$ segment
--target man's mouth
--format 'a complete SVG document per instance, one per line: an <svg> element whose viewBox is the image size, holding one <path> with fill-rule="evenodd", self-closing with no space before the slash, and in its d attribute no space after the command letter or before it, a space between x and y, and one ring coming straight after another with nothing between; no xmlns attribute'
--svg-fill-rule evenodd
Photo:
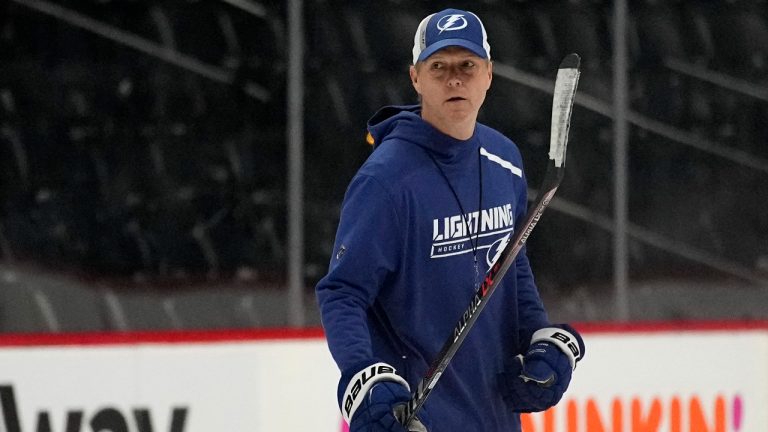
<svg viewBox="0 0 768 432"><path fill-rule="evenodd" d="M447 102L451 102L462 101L466 100L465 98L456 96L457 97L452 97L448 99L447 98Z"/></svg>

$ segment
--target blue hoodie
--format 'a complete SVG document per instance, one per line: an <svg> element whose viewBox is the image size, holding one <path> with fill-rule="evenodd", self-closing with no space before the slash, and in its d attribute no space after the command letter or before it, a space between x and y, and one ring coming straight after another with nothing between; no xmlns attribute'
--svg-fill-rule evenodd
<svg viewBox="0 0 768 432"><path fill-rule="evenodd" d="M478 285L505 242L511 239L515 225L524 221L527 208L527 189L520 152L514 143L495 130L478 123L471 138L463 142L442 133L421 119L419 106L383 107L369 122L368 129L375 143L373 152L354 177L346 192L328 274L318 283L316 290L329 348L344 377L380 360L390 364L415 389L469 303ZM533 331L550 325L534 282L528 259L524 249L487 305L425 404L430 432L463 431L519 431L519 415L513 412L513 405L502 400L498 388L497 376L512 359L527 348Z"/></svg>

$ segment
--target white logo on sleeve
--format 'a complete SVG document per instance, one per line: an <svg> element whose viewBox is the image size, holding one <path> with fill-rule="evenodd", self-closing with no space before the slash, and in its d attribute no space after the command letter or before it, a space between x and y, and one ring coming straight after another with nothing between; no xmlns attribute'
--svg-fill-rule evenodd
<svg viewBox="0 0 768 432"><path fill-rule="evenodd" d="M460 30L466 28L468 24L466 19L463 14L451 14L453 15L448 15L440 19L436 24L441 33L444 31L451 31Z"/></svg>

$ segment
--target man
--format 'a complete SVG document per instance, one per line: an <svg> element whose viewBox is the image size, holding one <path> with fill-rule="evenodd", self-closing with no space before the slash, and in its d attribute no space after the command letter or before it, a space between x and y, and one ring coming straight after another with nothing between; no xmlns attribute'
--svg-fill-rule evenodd
<svg viewBox="0 0 768 432"><path fill-rule="evenodd" d="M415 35L410 79L422 102L418 106L384 107L368 122L369 136L375 150L354 177L346 193L329 271L316 288L329 348L342 373L338 389L340 408L352 431L520 431L519 413L544 410L558 402L570 382L571 372L584 353L583 340L569 325L551 326L541 302L526 254L522 251L452 361L409 430L398 422L397 415L449 335L486 273L512 235L516 223L524 221L527 204L527 188L519 150L507 137L475 121L493 77L486 32L478 17L467 11L449 9L427 16L420 24Z"/></svg>

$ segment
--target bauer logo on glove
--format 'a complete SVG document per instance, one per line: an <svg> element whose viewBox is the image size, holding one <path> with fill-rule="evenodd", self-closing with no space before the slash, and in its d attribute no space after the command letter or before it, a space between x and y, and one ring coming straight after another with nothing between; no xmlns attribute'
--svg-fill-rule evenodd
<svg viewBox="0 0 768 432"><path fill-rule="evenodd" d="M345 417L349 420L356 409L360 404L359 398L361 390L365 389L364 395L371 387L375 383L382 380L391 380L396 381L408 387L407 383L400 377L395 374L395 369L391 366L385 363L380 362L358 372L350 382L344 394L344 411Z"/></svg>
<svg viewBox="0 0 768 432"><path fill-rule="evenodd" d="M398 417L411 397L409 385L401 376L397 375L395 368L387 363L377 362L359 370L354 366L348 371L343 373L339 385L339 390L345 389L340 396L343 402L342 415L349 425L351 432L428 432L422 421L426 412L421 413L421 419L416 419L406 427L400 423Z"/></svg>
<svg viewBox="0 0 768 432"><path fill-rule="evenodd" d="M582 354L581 350L580 350L578 341L573 336L569 336L567 332L557 329L547 337L547 331L552 329L548 328L539 331L534 334L534 341L538 333L540 340L547 340L560 346L561 349L565 348L571 352L573 361L572 362L572 368L575 369L576 363L581 360ZM543 331L545 333L539 333Z"/></svg>

